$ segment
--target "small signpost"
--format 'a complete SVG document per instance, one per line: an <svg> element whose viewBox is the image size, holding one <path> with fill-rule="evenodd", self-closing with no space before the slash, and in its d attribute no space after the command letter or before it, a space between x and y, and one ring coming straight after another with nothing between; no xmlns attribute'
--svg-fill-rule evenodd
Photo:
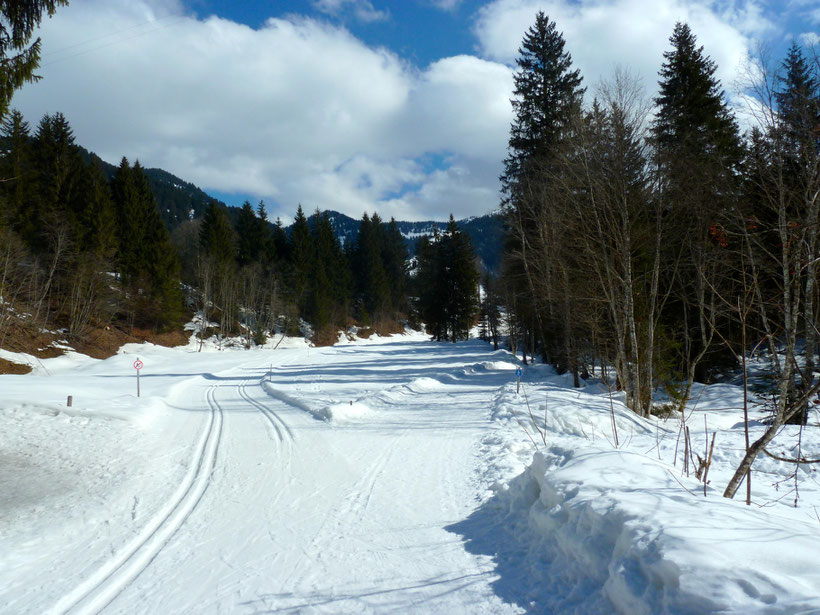
<svg viewBox="0 0 820 615"><path fill-rule="evenodd" d="M520 386L520 380L523 374L523 370L519 367L520 368L516 368L515 375L517 379L517 384L516 393L519 394Z"/></svg>
<svg viewBox="0 0 820 615"><path fill-rule="evenodd" d="M143 368L144 364L139 358L132 364L137 373L137 397L140 397L140 382L139 378L140 370Z"/></svg>

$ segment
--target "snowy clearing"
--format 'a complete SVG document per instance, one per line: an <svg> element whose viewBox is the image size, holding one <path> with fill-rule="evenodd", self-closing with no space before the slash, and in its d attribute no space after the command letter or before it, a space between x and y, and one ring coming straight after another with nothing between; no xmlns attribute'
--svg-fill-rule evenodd
<svg viewBox="0 0 820 615"><path fill-rule="evenodd" d="M777 484L795 468L766 458L755 463L752 507L719 495L744 451L738 386L720 385L704 388L690 422L697 453L702 451L704 415L710 432L718 430L706 497L701 483L681 475L681 450L674 466L679 421L640 420L597 384L572 390L567 379L542 366L526 368L520 394L516 394L516 358L480 342L432 344L422 335L404 335L314 349L294 340L276 349L195 352L196 343L179 349L129 344L116 356L102 362L73 355L40 361L30 375L0 377L0 613L283 613L407 612L430 613L820 613L820 570L815 566L820 524L820 486L813 466L800 466L798 507L794 508L793 480ZM820 439L814 426L803 432L802 451L807 458L820 457ZM777 452L793 445L796 427L778 436ZM609 419L613 407L621 445L614 447ZM140 399L132 362L143 359ZM539 425L546 425L544 441L534 428L527 403Z"/></svg>

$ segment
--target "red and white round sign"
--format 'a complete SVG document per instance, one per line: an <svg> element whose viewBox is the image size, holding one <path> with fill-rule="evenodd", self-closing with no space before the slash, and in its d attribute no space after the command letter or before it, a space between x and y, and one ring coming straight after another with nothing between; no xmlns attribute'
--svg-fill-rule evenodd
<svg viewBox="0 0 820 615"><path fill-rule="evenodd" d="M138 359L133 363L133 367L137 370L141 370L142 369L144 365L142 361Z"/></svg>

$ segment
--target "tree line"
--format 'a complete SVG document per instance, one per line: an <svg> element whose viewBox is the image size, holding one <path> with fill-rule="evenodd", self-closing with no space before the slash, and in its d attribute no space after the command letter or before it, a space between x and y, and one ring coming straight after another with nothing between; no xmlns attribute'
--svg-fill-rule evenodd
<svg viewBox="0 0 820 615"><path fill-rule="evenodd" d="M232 221L228 209L214 201L201 219L184 223L173 233L180 250L195 245L182 260L186 281L198 289L199 310L206 324L213 315L219 315L221 332L230 332L231 323L242 325L248 346L274 330L297 335L307 323L320 343L334 343L339 331L356 323L383 332L401 332L404 323L426 322L435 339L464 338L464 323L457 330L448 322L443 333L429 304L440 300L426 292L433 287L427 275L446 277L445 269L462 259L468 269L476 270L475 258L468 240L451 220L451 231L423 241L425 247L417 256L417 270L411 274L406 242L393 218L386 224L377 213L363 215L356 236L343 244L335 233L329 215L317 209L309 218L299 205L293 223L287 231L279 219L273 224L269 223L264 203L260 202L255 209L247 200ZM447 245L454 233L466 248L445 262L434 255L440 245ZM470 290L462 289L470 326L475 315L473 297L477 292L475 280Z"/></svg>
<svg viewBox="0 0 820 615"><path fill-rule="evenodd" d="M647 101L636 79L623 69L598 88L591 103L584 104L585 89L555 23L541 12L523 38L515 80L514 118L502 182L506 232L504 275L495 283L510 309L514 333L525 354L537 354L578 379L605 365L614 366L615 384L625 392L627 405L644 416L650 412L660 386L683 406L690 398L693 382L711 378L723 368L739 366L751 351L767 349L775 384L772 388L773 428L748 450L748 464L785 421L805 423L807 403L820 389L815 373L818 341L818 209L820 205L820 63L793 42L784 60L774 68L758 63L750 72L748 98L753 127L743 135L715 74L717 68L686 23L676 24L659 73L659 94Z"/></svg>
<svg viewBox="0 0 820 615"><path fill-rule="evenodd" d="M476 271L470 242L451 219L449 231L425 241L424 254L416 258L423 276L436 275L436 282L417 283L409 271L407 247L394 219L386 223L376 214L363 214L357 236L342 245L327 214L317 210L308 218L300 205L289 230L280 221L270 222L263 202L231 209L213 200L202 217L177 224L169 235L142 165L123 159L109 182L95 161L82 155L66 118L60 113L44 116L34 131L16 109L4 119L0 136L0 292L4 302L30 314L37 325L65 328L70 338L110 324L158 330L178 328L195 310L200 314L202 334L244 335L248 346L262 342L274 331L299 335L307 323L317 341L331 343L339 331L355 323L382 331L401 331L400 321L428 319L435 339L463 338L473 320L475 288L457 282L465 304L456 320L452 297L440 327L436 320L440 315L426 304L439 298L425 291L443 286L448 271L462 260L465 270ZM449 247L456 239L460 248L455 252ZM438 247L448 245L445 259ZM11 318L9 310L3 310L3 319Z"/></svg>
<svg viewBox="0 0 820 615"><path fill-rule="evenodd" d="M132 166L124 157L112 181L107 181L96 164L84 162L66 118L60 113L44 116L34 132L16 109L3 120L0 164L0 295L5 303L27 310L38 325L65 327L69 336L81 336L94 326L107 324L118 314L128 325L164 329L178 324L182 316L182 294L179 284L179 264L144 174L138 162ZM121 289L114 293L114 283ZM2 318L10 318L7 310Z"/></svg>

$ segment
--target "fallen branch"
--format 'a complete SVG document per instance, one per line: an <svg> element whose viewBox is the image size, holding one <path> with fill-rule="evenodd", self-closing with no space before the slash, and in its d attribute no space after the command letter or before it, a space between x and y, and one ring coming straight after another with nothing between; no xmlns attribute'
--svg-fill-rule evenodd
<svg viewBox="0 0 820 615"><path fill-rule="evenodd" d="M820 459L811 459L813 460L802 458L788 458L776 455L763 448L762 451L769 457L779 461L796 464L815 464L820 463Z"/></svg>

